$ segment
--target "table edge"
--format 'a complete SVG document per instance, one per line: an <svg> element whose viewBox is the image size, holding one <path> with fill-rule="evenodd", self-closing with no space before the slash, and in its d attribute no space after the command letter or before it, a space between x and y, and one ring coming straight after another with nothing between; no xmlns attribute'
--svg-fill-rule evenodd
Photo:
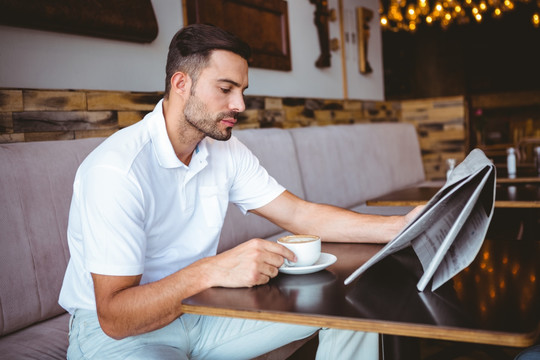
<svg viewBox="0 0 540 360"><path fill-rule="evenodd" d="M365 202L367 206L413 206L426 205L428 201L424 201L392 200L369 200ZM494 204L494 208L540 208L540 201L524 201L502 200L496 200Z"/></svg>
<svg viewBox="0 0 540 360"><path fill-rule="evenodd" d="M272 311L258 311L223 308L217 308L205 306L182 304L182 308L184 313L212 316L219 316L278 322L319 327L324 320L324 327L359 331L363 331L391 335L405 336L472 343L516 347L528 347L535 344L540 332L540 326L532 332L519 334L503 332L476 330L471 329L467 330L423 324L408 324L380 320L360 319L354 319L325 315L318 315L287 313Z"/></svg>

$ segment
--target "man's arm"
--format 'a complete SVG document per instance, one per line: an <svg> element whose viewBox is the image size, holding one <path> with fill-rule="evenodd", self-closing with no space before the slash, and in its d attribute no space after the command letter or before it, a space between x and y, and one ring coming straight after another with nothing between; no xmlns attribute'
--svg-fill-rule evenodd
<svg viewBox="0 0 540 360"><path fill-rule="evenodd" d="M156 282L140 285L141 276L115 276L92 274L95 292L98 318L104 332L115 339L119 339L155 330L167 325L182 314L181 301L186 298L213 286L234 287L249 287L266 283L271 278L276 276L284 258L295 261L294 254L286 248L275 243L259 239L253 239L226 252L199 260L191 265Z"/></svg>
<svg viewBox="0 0 540 360"><path fill-rule="evenodd" d="M320 236L323 241L334 242L352 242L385 243L394 238L404 226L414 218L421 208L416 208L405 216L388 216L361 214L334 206L312 203L301 199L286 190L270 203L252 212L264 217L292 233L301 234L311 234Z"/></svg>

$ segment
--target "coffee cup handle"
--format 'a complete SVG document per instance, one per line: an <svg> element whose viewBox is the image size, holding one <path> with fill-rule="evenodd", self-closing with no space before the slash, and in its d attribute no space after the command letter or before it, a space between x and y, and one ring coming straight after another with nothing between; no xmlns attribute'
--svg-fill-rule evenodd
<svg viewBox="0 0 540 360"><path fill-rule="evenodd" d="M290 261L286 258L284 258L284 265L288 267L293 267L295 263L291 261Z"/></svg>

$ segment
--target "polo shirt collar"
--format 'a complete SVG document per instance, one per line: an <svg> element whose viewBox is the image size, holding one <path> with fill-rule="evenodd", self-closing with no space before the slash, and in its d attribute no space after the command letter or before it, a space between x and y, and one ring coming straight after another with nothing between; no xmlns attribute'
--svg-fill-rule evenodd
<svg viewBox="0 0 540 360"><path fill-rule="evenodd" d="M149 131L155 154L160 165L165 168L169 168L188 167L180 161L176 155L167 133L163 111L163 99L158 102L150 116L151 116L149 123ZM208 155L207 140L205 137L197 146L191 159L190 166L199 169L203 168L207 164L206 159Z"/></svg>

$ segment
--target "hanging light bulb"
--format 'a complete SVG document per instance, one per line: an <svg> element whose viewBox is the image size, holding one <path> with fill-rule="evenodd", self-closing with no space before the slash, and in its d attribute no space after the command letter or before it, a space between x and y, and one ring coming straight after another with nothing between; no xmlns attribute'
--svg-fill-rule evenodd
<svg viewBox="0 0 540 360"><path fill-rule="evenodd" d="M535 28L536 26L536 28L540 27L540 17L538 13L534 13L532 17L532 22Z"/></svg>
<svg viewBox="0 0 540 360"><path fill-rule="evenodd" d="M416 13L415 6L413 4L409 4L407 10L407 19L411 20L411 21L416 19ZM410 26L409 27L410 29Z"/></svg>
<svg viewBox="0 0 540 360"><path fill-rule="evenodd" d="M427 0L418 0L418 10L421 15L427 15L429 12L429 6Z"/></svg>
<svg viewBox="0 0 540 360"><path fill-rule="evenodd" d="M504 3L505 6L507 10L512 10L514 7L514 3L510 0L505 0Z"/></svg>

